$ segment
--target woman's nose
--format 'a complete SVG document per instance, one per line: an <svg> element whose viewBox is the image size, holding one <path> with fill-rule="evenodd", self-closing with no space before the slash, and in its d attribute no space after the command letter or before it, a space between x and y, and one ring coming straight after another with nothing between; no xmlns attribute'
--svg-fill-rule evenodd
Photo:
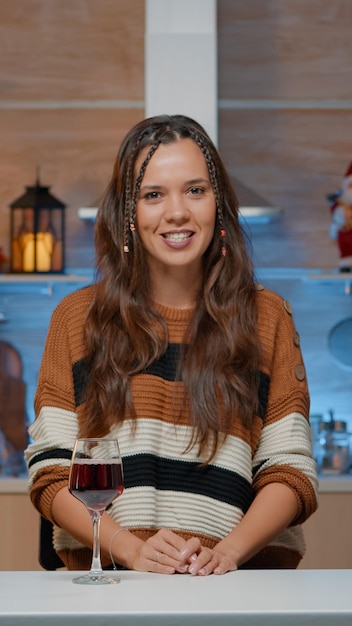
<svg viewBox="0 0 352 626"><path fill-rule="evenodd" d="M165 212L164 216L167 221L181 222L188 221L190 212L189 211L187 201L183 194L171 194L167 200L165 207Z"/></svg>

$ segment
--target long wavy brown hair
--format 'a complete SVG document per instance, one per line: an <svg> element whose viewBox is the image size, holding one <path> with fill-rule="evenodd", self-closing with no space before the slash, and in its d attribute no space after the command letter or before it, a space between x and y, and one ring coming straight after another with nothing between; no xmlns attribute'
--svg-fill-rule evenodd
<svg viewBox="0 0 352 626"><path fill-rule="evenodd" d="M180 352L179 373L190 403L193 438L189 445L199 445L199 455L207 451L211 459L220 441L219 436L229 431L234 417L249 426L258 409L258 375L260 352L257 334L257 321L253 269L245 236L238 220L238 202L227 173L216 148L204 129L196 121L181 115L163 115L143 120L131 129L122 143L115 162L112 176L98 211L95 238L98 277L96 293L86 319L85 336L90 374L87 389L85 433L104 433L115 423L120 423L125 419L127 408L130 415L135 416L131 391L131 379L164 354L168 345L167 327L151 299L152 292L145 253L135 225L135 213L139 190L148 162L159 145L190 138L199 146L205 158L214 192L217 210L214 234L203 260L203 280L196 307L185 340L189 348ZM136 158L148 146L149 150L137 176L135 172Z"/></svg>

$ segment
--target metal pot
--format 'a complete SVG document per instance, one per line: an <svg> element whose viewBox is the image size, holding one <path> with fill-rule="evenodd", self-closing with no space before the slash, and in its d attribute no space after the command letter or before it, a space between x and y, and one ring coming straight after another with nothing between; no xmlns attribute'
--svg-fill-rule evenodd
<svg viewBox="0 0 352 626"><path fill-rule="evenodd" d="M351 462L350 448L351 440L351 433L347 432L347 422L340 420L331 420L329 421L323 421L319 422L318 432L313 448L318 467L318 471L322 474L327 475L336 475L348 473L350 468Z"/></svg>

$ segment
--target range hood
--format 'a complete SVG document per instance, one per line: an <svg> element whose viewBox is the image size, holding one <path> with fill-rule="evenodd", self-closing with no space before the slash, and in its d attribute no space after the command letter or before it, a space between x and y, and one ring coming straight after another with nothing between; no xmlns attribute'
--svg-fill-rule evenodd
<svg viewBox="0 0 352 626"><path fill-rule="evenodd" d="M281 209L274 207L254 191L233 177L231 181L238 197L240 209L240 220L245 223L254 224L265 224L280 217L283 212ZM91 206L81 207L78 211L78 217L82 220L95 221L98 208L97 209L98 201Z"/></svg>
<svg viewBox="0 0 352 626"><path fill-rule="evenodd" d="M237 196L239 203L240 218L242 222L253 224L265 224L280 217L283 213L281 209L273 206L265 199L253 190L232 176L231 181Z"/></svg>
<svg viewBox="0 0 352 626"><path fill-rule="evenodd" d="M95 221L98 209L98 207L96 206L93 206L89 207L80 207L78 210L78 215L79 219L87 221Z"/></svg>

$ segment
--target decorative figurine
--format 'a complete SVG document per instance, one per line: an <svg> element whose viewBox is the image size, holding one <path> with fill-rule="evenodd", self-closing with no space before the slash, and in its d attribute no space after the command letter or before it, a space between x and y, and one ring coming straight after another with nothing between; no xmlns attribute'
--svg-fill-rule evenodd
<svg viewBox="0 0 352 626"><path fill-rule="evenodd" d="M339 250L340 257L338 267L341 272L352 272L352 162L351 162L342 181L341 190L336 191L331 194L327 195L327 200L329 201L331 210L331 220L329 232L330 238L336 240Z"/></svg>
<svg viewBox="0 0 352 626"><path fill-rule="evenodd" d="M0 273L4 272L7 265L9 261L9 257L4 254L2 247L0 247Z"/></svg>

